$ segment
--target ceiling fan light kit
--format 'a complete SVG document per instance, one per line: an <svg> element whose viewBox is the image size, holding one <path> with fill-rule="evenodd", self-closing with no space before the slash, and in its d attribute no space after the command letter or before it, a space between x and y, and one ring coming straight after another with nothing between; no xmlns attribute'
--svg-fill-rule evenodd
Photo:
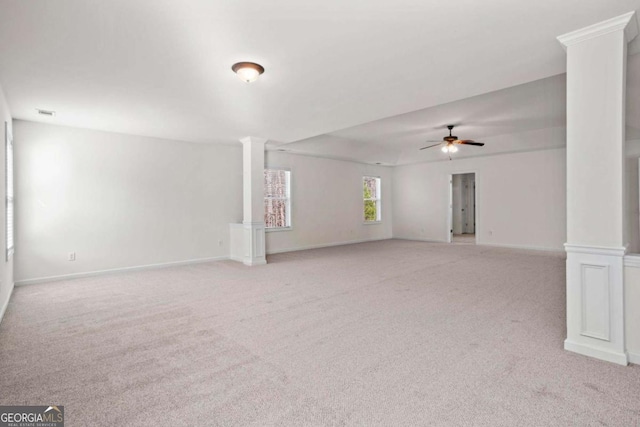
<svg viewBox="0 0 640 427"><path fill-rule="evenodd" d="M458 147L455 145L461 145L484 146L484 143L476 142L472 140L461 140L456 136L452 135L452 131L455 125L448 125L449 132L448 136L443 137L443 142L420 148L422 150L429 148L435 147L444 144L441 149L443 153L449 154L458 152Z"/></svg>

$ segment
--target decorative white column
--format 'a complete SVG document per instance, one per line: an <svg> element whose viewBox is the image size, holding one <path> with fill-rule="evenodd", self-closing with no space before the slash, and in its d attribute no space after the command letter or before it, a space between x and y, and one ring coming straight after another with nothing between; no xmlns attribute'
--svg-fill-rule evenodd
<svg viewBox="0 0 640 427"><path fill-rule="evenodd" d="M628 363L624 332L624 281L623 258L626 252L625 207L624 197L625 175L624 167L625 147L625 105L627 44L639 33L635 11L570 33L557 38L567 51L567 244L567 338L563 347L567 350L624 365Z"/></svg>
<svg viewBox="0 0 640 427"><path fill-rule="evenodd" d="M243 227L244 231L243 246L243 263L249 266L266 264L265 245L264 200L264 154L266 138L246 137L241 140L243 147Z"/></svg>

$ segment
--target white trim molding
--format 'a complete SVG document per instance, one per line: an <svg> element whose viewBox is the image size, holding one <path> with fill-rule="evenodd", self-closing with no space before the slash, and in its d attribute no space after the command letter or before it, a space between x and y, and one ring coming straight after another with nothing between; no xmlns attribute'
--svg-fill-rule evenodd
<svg viewBox="0 0 640 427"><path fill-rule="evenodd" d="M628 364L630 357L625 353L614 352L587 345L585 344L572 342L567 339L564 343L564 349L572 352L617 364L625 366Z"/></svg>
<svg viewBox="0 0 640 427"><path fill-rule="evenodd" d="M580 278L582 286L581 289L581 324L580 335L606 341L610 341L610 312L611 302L610 266L605 264L593 264L581 263L581 273ZM598 311L593 310L593 306L598 306Z"/></svg>
<svg viewBox="0 0 640 427"><path fill-rule="evenodd" d="M624 257L625 274L624 281L625 313L625 342L630 362L636 364L640 364L640 331L637 324L640 320L640 254L631 254Z"/></svg>
<svg viewBox="0 0 640 427"><path fill-rule="evenodd" d="M626 247L608 247L565 244L567 256L567 337L564 344L565 350L627 366L628 360L625 344L624 309L624 260L626 251Z"/></svg>
<svg viewBox="0 0 640 427"><path fill-rule="evenodd" d="M85 272L36 278L20 280L15 282L15 286L20 286L44 283L57 281L99 276L140 271L152 270L157 269L190 265L225 260L230 258L226 256L215 257L195 259L171 262L144 265L118 268Z"/></svg>
<svg viewBox="0 0 640 427"><path fill-rule="evenodd" d="M638 24L635 10L614 18L600 22L595 24L557 37L557 39L566 50L569 46L591 39L616 31L624 30L625 38L627 43L633 40L638 34Z"/></svg>
<svg viewBox="0 0 640 427"><path fill-rule="evenodd" d="M267 264L265 250L266 246L265 235L266 231L264 222L247 222L240 223L230 223L230 244L229 248L230 252L229 259L240 262L248 266L262 265Z"/></svg>
<svg viewBox="0 0 640 427"><path fill-rule="evenodd" d="M287 227L266 227L265 230L266 233L279 232L293 231L293 227L289 226Z"/></svg>
<svg viewBox="0 0 640 427"><path fill-rule="evenodd" d="M613 256L617 256L621 257L625 256L627 251L627 247L613 247L591 246L573 244L565 243L564 245L566 253L579 253L596 255Z"/></svg>
<svg viewBox="0 0 640 427"><path fill-rule="evenodd" d="M15 284L12 284L12 285L6 300L0 309L0 323L1 323L3 319L9 304Z"/></svg>
<svg viewBox="0 0 640 427"><path fill-rule="evenodd" d="M412 241L416 241L430 243L450 243L446 240L434 239L429 238L425 238L413 236L398 235L394 235L390 238L393 239Z"/></svg>
<svg viewBox="0 0 640 427"><path fill-rule="evenodd" d="M548 247L527 245L513 244L489 243L477 242L476 245L479 246L483 246L501 248L517 249L526 250L549 252L561 253L566 252L560 247Z"/></svg>
<svg viewBox="0 0 640 427"><path fill-rule="evenodd" d="M263 265L267 263L265 250L266 246L265 239L265 222L243 222L244 237L243 242L243 263L248 266Z"/></svg>
<svg viewBox="0 0 640 427"><path fill-rule="evenodd" d="M387 240L396 239L394 238L383 238L377 239L368 239L347 241L313 245L309 245L292 248L279 249L275 250L267 250L267 255L308 250L324 248L340 246L356 244Z"/></svg>
<svg viewBox="0 0 640 427"><path fill-rule="evenodd" d="M486 243L483 242L476 242L474 246L478 246L494 248L499 248L534 251L560 253L566 252L560 247L550 247L534 246L515 244ZM449 244L448 240L443 240L402 235L395 235L391 238L393 239L425 242L430 243L445 243Z"/></svg>
<svg viewBox="0 0 640 427"><path fill-rule="evenodd" d="M636 254L628 254L630 255L625 255L624 260L624 265L625 267L629 267L640 268L640 255Z"/></svg>

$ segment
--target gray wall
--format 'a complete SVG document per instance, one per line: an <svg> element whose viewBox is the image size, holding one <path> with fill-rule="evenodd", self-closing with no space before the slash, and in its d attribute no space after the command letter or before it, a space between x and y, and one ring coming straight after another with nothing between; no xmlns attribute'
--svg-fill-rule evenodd
<svg viewBox="0 0 640 427"><path fill-rule="evenodd" d="M242 222L242 145L196 144L15 120L16 178L16 281L26 283L43 279L132 267L214 258L226 258L229 254L229 223ZM267 253L358 241L390 238L392 234L392 173L391 168L269 151L265 160L269 167L286 167L292 171L292 230L267 233ZM363 224L362 175L381 176L383 184L383 220L381 224ZM76 252L76 261L68 261L69 252Z"/></svg>
<svg viewBox="0 0 640 427"><path fill-rule="evenodd" d="M271 253L329 245L372 240L387 239L392 237L392 168L382 166L368 165L346 161L321 158L271 151L267 155L265 161L268 167L290 169L292 178L292 230L267 232L266 239L267 253ZM381 177L381 202L382 214L380 223L364 223L363 184L362 179L364 175Z"/></svg>
<svg viewBox="0 0 640 427"><path fill-rule="evenodd" d="M398 167L394 169L393 212L395 237L436 241L446 241L448 230L447 222L449 201L449 174L476 172L476 239L478 244L485 244L546 249L561 250L566 240L566 169L565 148L545 150L420 164Z"/></svg>
<svg viewBox="0 0 640 427"><path fill-rule="evenodd" d="M17 233L16 238L16 282L21 281L120 268L228 256L228 223L242 220L242 172L241 148L237 146L195 144L66 127L16 120L15 127ZM69 252L76 252L76 261L68 261Z"/></svg>
<svg viewBox="0 0 640 427"><path fill-rule="evenodd" d="M6 227L4 226L6 219L6 212L4 208L0 210L0 238L2 242L0 246L3 250L0 256L0 294L0 322L4 314L14 285L13 270L13 257L7 261L5 256L6 244ZM12 119L1 85L0 87L0 121L2 138L2 142L0 152L0 199L4 201L6 197L5 178L5 154L4 131L6 121L11 129L12 125Z"/></svg>

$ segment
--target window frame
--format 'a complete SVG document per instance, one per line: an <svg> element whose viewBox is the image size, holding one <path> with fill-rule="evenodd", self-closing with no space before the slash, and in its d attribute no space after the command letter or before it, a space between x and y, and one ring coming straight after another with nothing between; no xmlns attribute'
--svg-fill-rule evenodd
<svg viewBox="0 0 640 427"><path fill-rule="evenodd" d="M269 199L274 200L282 200L286 201L286 226L278 227L268 227L265 220L265 232L270 232L289 231L293 229L292 224L292 199L291 192L292 172L289 168L279 167L265 167L264 170L268 170L283 171L286 173L286 197L283 198L279 197L269 197ZM267 196L263 196L263 200L267 200Z"/></svg>
<svg viewBox="0 0 640 427"><path fill-rule="evenodd" d="M14 252L15 244L15 218L14 171L14 149L13 138L8 121L5 121L5 245L6 261L9 261ZM9 218L13 220L9 224Z"/></svg>
<svg viewBox="0 0 640 427"><path fill-rule="evenodd" d="M382 197L381 193L382 181L380 176L364 175L362 178L362 198L362 206L363 222L365 225L376 224L380 224L382 221ZM364 198L364 185L367 179L376 179L376 193L377 193L374 197L368 198ZM365 205L367 201L374 201L376 208L376 220L367 220L365 212Z"/></svg>

